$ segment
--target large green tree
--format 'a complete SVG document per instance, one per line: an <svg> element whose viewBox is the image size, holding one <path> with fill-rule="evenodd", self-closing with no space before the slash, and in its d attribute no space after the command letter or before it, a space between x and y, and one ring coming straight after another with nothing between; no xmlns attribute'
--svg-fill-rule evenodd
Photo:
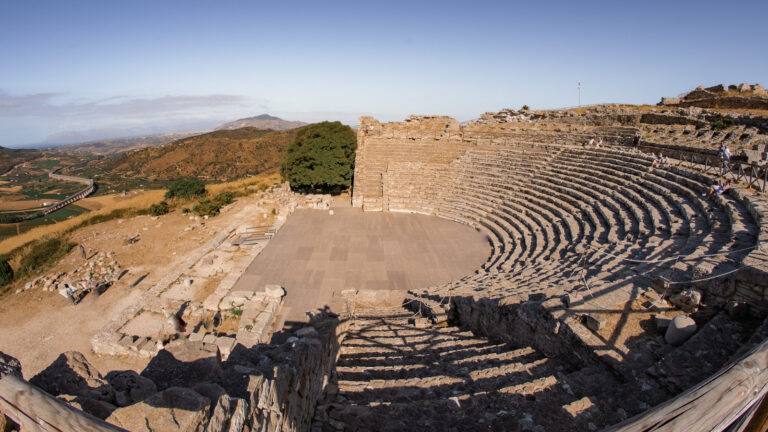
<svg viewBox="0 0 768 432"><path fill-rule="evenodd" d="M293 189L319 189L327 191L336 188L350 186L353 179L355 150L357 145L354 131L350 127L343 125L339 122L322 122L305 127L298 131L296 139L288 146L286 157L281 165L281 176L288 181Z"/></svg>

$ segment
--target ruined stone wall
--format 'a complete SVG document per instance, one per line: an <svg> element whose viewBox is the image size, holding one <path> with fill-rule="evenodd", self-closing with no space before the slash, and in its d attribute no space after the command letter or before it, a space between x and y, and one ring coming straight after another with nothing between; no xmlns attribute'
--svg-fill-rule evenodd
<svg viewBox="0 0 768 432"><path fill-rule="evenodd" d="M229 363L239 363L239 369L232 368L234 373L247 374L248 381L243 396L247 398L250 409L247 415L247 423L251 425L251 431L304 431L309 430L318 400L322 397L339 353L339 348L349 326L349 321L341 322L329 319L299 330L293 339L270 352L260 355L256 355L245 353L237 359L232 359Z"/></svg>
<svg viewBox="0 0 768 432"><path fill-rule="evenodd" d="M453 180L455 171L451 164L435 164L416 162L396 162L389 164L387 170L383 175L383 207L385 211L418 213L430 215L436 215L438 210L438 203L443 199L446 190L445 186L449 185Z"/></svg>
<svg viewBox="0 0 768 432"><path fill-rule="evenodd" d="M355 181L353 193L353 206L362 208L367 211L380 211L387 210L384 206L384 186L388 167L392 164L405 162L427 164L434 168L438 165L446 165L464 153L471 143L463 139L461 129L457 121L448 117L413 116L404 122L383 124L369 117L361 117L358 132L358 145L355 168Z"/></svg>

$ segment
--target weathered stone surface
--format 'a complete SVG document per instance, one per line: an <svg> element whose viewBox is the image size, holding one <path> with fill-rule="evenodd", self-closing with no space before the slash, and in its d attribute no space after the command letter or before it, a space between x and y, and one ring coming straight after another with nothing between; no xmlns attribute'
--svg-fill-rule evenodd
<svg viewBox="0 0 768 432"><path fill-rule="evenodd" d="M210 419L206 428L206 432L233 431L242 431L243 426L246 414L247 403L242 399L230 397L222 387L211 383L205 383L195 386L194 390L207 398L211 401L210 412Z"/></svg>
<svg viewBox="0 0 768 432"><path fill-rule="evenodd" d="M210 415L210 400L189 388L171 387L136 404L115 410L107 419L108 422L134 432L204 431Z"/></svg>
<svg viewBox="0 0 768 432"><path fill-rule="evenodd" d="M134 371L112 371L107 374L105 378L112 386L116 393L116 401L118 406L126 406L141 401L157 392L157 388L154 382L147 378L139 375Z"/></svg>
<svg viewBox="0 0 768 432"><path fill-rule="evenodd" d="M110 402L115 402L114 390L111 385L105 380L94 366L90 364L83 354L75 351L70 351L62 354L48 367L30 380L30 383L39 387L54 396L66 394Z"/></svg>
<svg viewBox="0 0 768 432"><path fill-rule="evenodd" d="M279 298L284 296L285 294L285 290L282 286L278 285L266 285L265 288L265 293L266 293L268 297L272 297Z"/></svg>
<svg viewBox="0 0 768 432"><path fill-rule="evenodd" d="M73 407L103 420L107 418L118 407L110 403L81 396L67 395L59 395L57 398L66 402Z"/></svg>
<svg viewBox="0 0 768 432"><path fill-rule="evenodd" d="M318 334L317 330L313 327L309 326L307 326L296 331L295 335L301 338L302 337L312 337L317 335Z"/></svg>
<svg viewBox="0 0 768 432"><path fill-rule="evenodd" d="M571 403L563 406L566 412L568 412L573 418L577 417L594 406L593 403L589 397L584 397Z"/></svg>
<svg viewBox="0 0 768 432"><path fill-rule="evenodd" d="M562 297L563 305L564 303L565 307L569 308L577 304L583 300L583 298L580 294L576 293L568 293Z"/></svg>
<svg viewBox="0 0 768 432"><path fill-rule="evenodd" d="M695 288L690 288L685 290L684 290L678 294L674 295L669 298L670 303L671 303L688 313L695 312L698 308L704 294L699 290Z"/></svg>
<svg viewBox="0 0 768 432"><path fill-rule="evenodd" d="M679 315L673 319L669 325L665 334L665 341L672 345L680 345L693 335L696 331L697 327L695 321L691 318L683 315Z"/></svg>
<svg viewBox="0 0 768 432"><path fill-rule="evenodd" d="M13 375L17 377L22 378L22 368L21 364L18 359L15 358L0 351L0 378L1 378L7 375Z"/></svg>
<svg viewBox="0 0 768 432"><path fill-rule="evenodd" d="M605 317L601 315L595 314L588 314L584 316L584 322L587 327L591 330L596 332L603 328L607 321Z"/></svg>
<svg viewBox="0 0 768 432"><path fill-rule="evenodd" d="M183 339L179 339L170 343L153 358L141 375L153 381L160 391L174 386L191 387L198 383L206 381L213 381L221 372L221 355L217 346Z"/></svg>

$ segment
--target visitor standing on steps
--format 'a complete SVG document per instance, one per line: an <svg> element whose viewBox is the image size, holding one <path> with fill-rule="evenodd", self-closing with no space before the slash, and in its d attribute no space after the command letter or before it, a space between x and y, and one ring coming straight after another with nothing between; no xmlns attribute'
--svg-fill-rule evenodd
<svg viewBox="0 0 768 432"><path fill-rule="evenodd" d="M86 252L84 247L81 243L79 246L79 250L84 260L86 260Z"/></svg>
<svg viewBox="0 0 768 432"><path fill-rule="evenodd" d="M721 158L722 164L722 175L728 174L729 170L729 163L731 155L730 151L725 143L723 143L717 153L717 155Z"/></svg>
<svg viewBox="0 0 768 432"><path fill-rule="evenodd" d="M635 152L639 152L639 147L642 136L638 133L639 134L636 134L633 140L633 144L634 150Z"/></svg>

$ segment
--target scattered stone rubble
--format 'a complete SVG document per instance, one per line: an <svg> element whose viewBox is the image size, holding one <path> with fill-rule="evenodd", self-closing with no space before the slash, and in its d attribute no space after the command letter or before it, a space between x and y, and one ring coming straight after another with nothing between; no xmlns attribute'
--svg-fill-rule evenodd
<svg viewBox="0 0 768 432"><path fill-rule="evenodd" d="M31 281L26 283L22 289L17 290L17 294L22 291L38 289L47 292L56 292L60 289L64 288L65 282L83 291L90 291L96 289L102 289L111 285L121 277L124 271L120 264L115 260L113 252L99 252L95 256L91 257L82 264L71 271L41 276Z"/></svg>

